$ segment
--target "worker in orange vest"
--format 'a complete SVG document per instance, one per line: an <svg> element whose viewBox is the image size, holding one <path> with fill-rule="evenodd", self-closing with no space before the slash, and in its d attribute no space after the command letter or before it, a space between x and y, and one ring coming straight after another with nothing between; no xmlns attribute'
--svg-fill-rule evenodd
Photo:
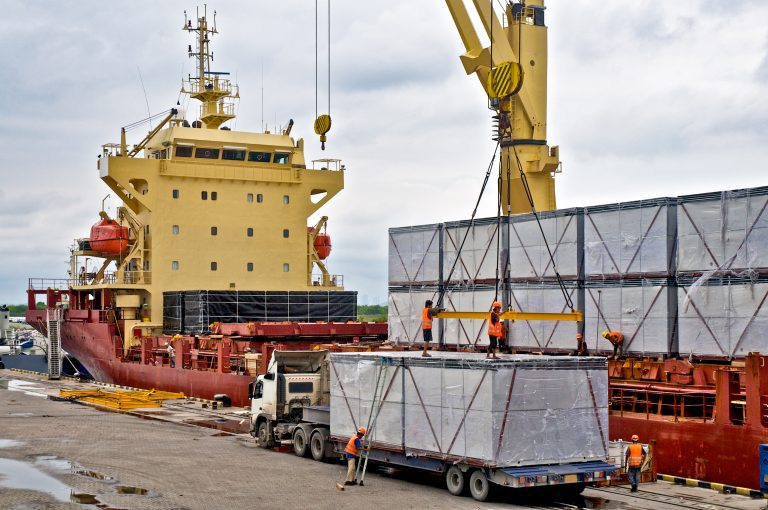
<svg viewBox="0 0 768 510"><path fill-rule="evenodd" d="M623 343L624 339L624 335L620 332L615 332L603 331L602 336L608 340L613 346L613 359L618 359L622 354Z"/></svg>
<svg viewBox="0 0 768 510"><path fill-rule="evenodd" d="M501 303L495 300L492 305L492 309L489 315L488 324L489 345L487 353L486 359L497 359L496 352L497 347L503 336L503 325L500 319Z"/></svg>
<svg viewBox="0 0 768 510"><path fill-rule="evenodd" d="M344 485L356 485L359 483L355 480L356 466L356 457L359 450L363 449L361 441L367 431L364 427L360 427L355 435L351 436L344 450L344 456L347 460L348 465L347 476Z"/></svg>
<svg viewBox="0 0 768 510"><path fill-rule="evenodd" d="M640 481L641 470L646 458L646 452L642 444L640 444L638 435L632 435L631 439L632 443L627 448L625 459L625 464L628 474L629 482L631 486L631 492L636 492Z"/></svg>
<svg viewBox="0 0 768 510"><path fill-rule="evenodd" d="M426 300L424 309L422 311L422 322L421 324L423 336L423 343L424 343L422 355L424 357L431 357L428 353L429 344L432 340L432 333L433 319L440 311L444 311L444 308L432 307L433 303L431 300Z"/></svg>

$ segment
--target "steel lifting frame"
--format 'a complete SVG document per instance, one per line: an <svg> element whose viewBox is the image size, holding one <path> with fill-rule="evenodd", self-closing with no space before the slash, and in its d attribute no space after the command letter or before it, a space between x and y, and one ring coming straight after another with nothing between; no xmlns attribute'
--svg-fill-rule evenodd
<svg viewBox="0 0 768 510"><path fill-rule="evenodd" d="M499 320L524 321L564 321L583 322L583 315L581 311L575 310L568 312L561 313L541 312L521 312L513 310L509 310L504 312L499 313ZM469 319L484 320L488 318L489 312L450 312L444 311L439 313L434 317L445 319Z"/></svg>

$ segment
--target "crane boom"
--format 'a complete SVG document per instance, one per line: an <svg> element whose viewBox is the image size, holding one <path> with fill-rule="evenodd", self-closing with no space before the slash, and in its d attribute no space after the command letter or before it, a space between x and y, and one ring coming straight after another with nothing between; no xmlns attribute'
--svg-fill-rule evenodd
<svg viewBox="0 0 768 510"><path fill-rule="evenodd" d="M533 0L523 3L507 3L504 15L506 23L502 25L488 0L472 0L473 6L490 41L489 47L483 47L463 0L445 0L465 48L465 53L459 57L467 74L476 74L484 89L491 99L490 103L498 123L497 135L502 149L500 172L502 185L499 190L502 207L505 214L512 214L530 212L531 208L520 174L518 163L526 175L536 211L556 209L554 174L560 171L559 148L547 146L546 136L547 46L547 28L544 24L544 0ZM520 64L524 77L522 87L517 94L496 98L489 92L488 79L491 72L510 62Z"/></svg>

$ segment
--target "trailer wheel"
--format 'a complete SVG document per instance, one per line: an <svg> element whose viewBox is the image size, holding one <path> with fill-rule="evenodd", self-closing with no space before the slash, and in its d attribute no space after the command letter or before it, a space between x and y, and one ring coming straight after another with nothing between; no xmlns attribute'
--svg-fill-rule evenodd
<svg viewBox="0 0 768 510"><path fill-rule="evenodd" d="M477 469L472 472L469 483L470 492L473 498L478 501L485 501L488 497L490 493L490 483L482 470Z"/></svg>
<svg viewBox="0 0 768 510"><path fill-rule="evenodd" d="M306 457L309 452L306 435L305 431L301 428L297 427L294 433L293 438L293 442L294 452L297 456L302 457Z"/></svg>
<svg viewBox="0 0 768 510"><path fill-rule="evenodd" d="M465 492L466 486L466 476L457 465L451 465L446 472L446 485L448 490L452 495L461 496Z"/></svg>
<svg viewBox="0 0 768 510"><path fill-rule="evenodd" d="M310 450L312 458L317 461L321 461L321 462L325 460L325 443L326 439L323 434L319 429L315 429L312 433L310 439Z"/></svg>
<svg viewBox="0 0 768 510"><path fill-rule="evenodd" d="M261 447L267 449L271 449L274 445L271 436L271 431L269 425L266 421L262 421L259 425L257 435L258 440Z"/></svg>

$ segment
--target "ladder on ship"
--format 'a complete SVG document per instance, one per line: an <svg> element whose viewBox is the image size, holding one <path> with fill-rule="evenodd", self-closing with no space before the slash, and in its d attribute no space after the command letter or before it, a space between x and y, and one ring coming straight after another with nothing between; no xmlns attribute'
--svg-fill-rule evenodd
<svg viewBox="0 0 768 510"><path fill-rule="evenodd" d="M60 333L62 318L62 310L58 308L47 310L48 368L48 379L60 379L61 375L61 337Z"/></svg>

